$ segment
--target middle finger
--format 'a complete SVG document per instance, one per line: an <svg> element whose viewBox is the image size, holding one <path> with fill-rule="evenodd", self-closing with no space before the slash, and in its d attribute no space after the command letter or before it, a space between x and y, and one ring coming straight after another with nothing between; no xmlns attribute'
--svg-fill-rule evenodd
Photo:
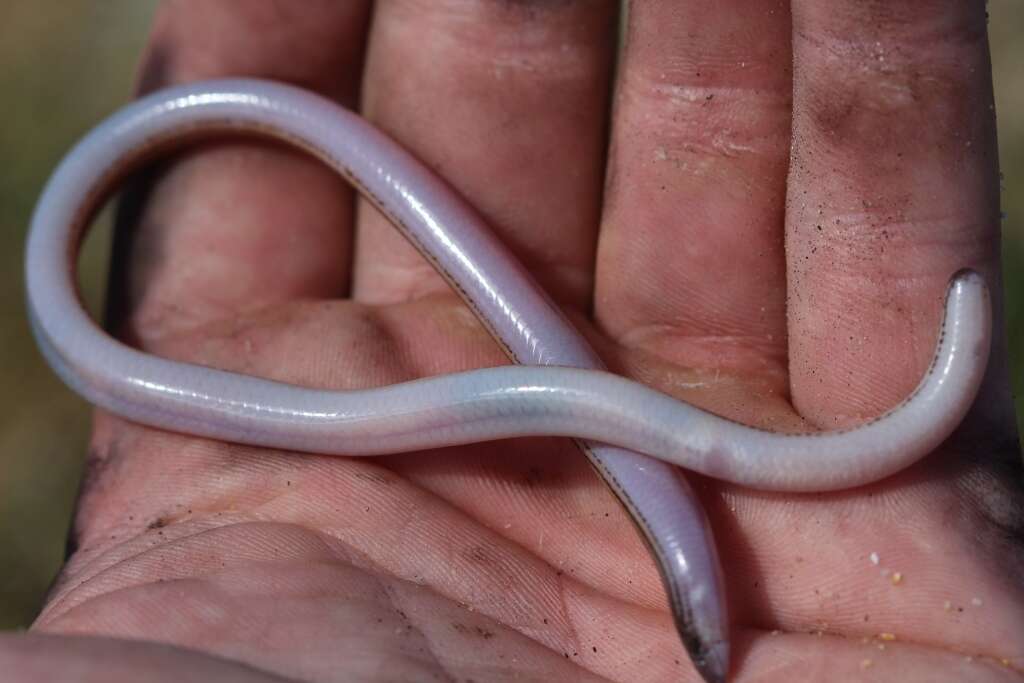
<svg viewBox="0 0 1024 683"><path fill-rule="evenodd" d="M624 346L646 350L688 367L752 372L771 377L776 388L785 390L785 278L783 248L783 220L789 143L791 86L790 19L788 2L749 3L738 0L647 0L631 4L627 37L613 118L609 180L598 257L595 314L604 331Z"/></svg>
<svg viewBox="0 0 1024 683"><path fill-rule="evenodd" d="M378 3L370 35L363 104L364 114L452 183L473 205L552 296L565 304L582 308L589 301L605 151L606 112L614 52L617 3L610 0L532 3L395 0ZM446 284L382 216L363 203L358 217L353 297L371 303L393 303L448 289Z"/></svg>

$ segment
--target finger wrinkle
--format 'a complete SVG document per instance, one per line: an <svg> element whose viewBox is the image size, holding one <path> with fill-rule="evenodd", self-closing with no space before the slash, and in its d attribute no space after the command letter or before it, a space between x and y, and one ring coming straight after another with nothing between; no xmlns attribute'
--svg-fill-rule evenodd
<svg viewBox="0 0 1024 683"><path fill-rule="evenodd" d="M577 579L575 567L564 562L552 566L534 552L488 528L448 502L403 480L399 488L370 498L340 498L327 523L321 521L316 524L383 573L426 587L446 598L472 607L476 612L506 624L555 651L566 651L566 634L579 628L604 629L604 624L577 621L560 606L568 599L573 609L586 611L600 609L631 615L613 628L611 633L625 635L647 628L653 621L666 626L669 618L664 608L644 608L621 598L607 595ZM267 508L261 512L280 520L283 512L295 521L324 512L292 508L285 511ZM307 495L316 501L332 493L337 499L337 483L321 480L318 489L311 489ZM666 628L657 648L679 647L670 628ZM367 522L387 531L368 537L364 526ZM395 548L415 548L419 552L396 552Z"/></svg>
<svg viewBox="0 0 1024 683"><path fill-rule="evenodd" d="M412 629L404 615L389 608L379 589L381 578L345 565L272 562L234 568L198 579L183 578L123 589L97 598L87 606L78 607L49 628L60 633L86 632L137 638L141 632L149 638L230 656L256 666L305 680L333 680L341 665L350 674L364 667L366 676L355 674L355 680L377 680L371 677L393 675L395 680L432 680L436 675L436 664L423 657L420 635ZM295 660L280 655L293 653L298 646L309 656Z"/></svg>
<svg viewBox="0 0 1024 683"><path fill-rule="evenodd" d="M132 313L124 322L133 331L130 342L153 352L172 345L175 339L192 335L200 335L206 330L220 326L238 316L241 311L237 305L221 301L219 296L202 289L192 288L195 293L186 305L177 301L165 298L158 293L147 292L137 300Z"/></svg>
<svg viewBox="0 0 1024 683"><path fill-rule="evenodd" d="M145 337L147 347L173 359L319 389L349 389L394 383L411 379L427 352L418 347L412 334L401 330L402 312L338 301L306 301L270 306L219 320L205 322L190 329L176 330L174 335L159 338ZM420 331L435 320L422 315ZM310 348L310 339L320 343L315 350ZM358 378L351 371L358 367L362 374Z"/></svg>
<svg viewBox="0 0 1024 683"><path fill-rule="evenodd" d="M175 467L155 473L150 468L153 462L142 458L120 459L119 471L105 473L101 488L93 488L86 493L76 518L75 527L80 547L57 585L62 584L113 546L121 546L138 538L164 540L175 537L183 524L194 525L203 520L210 525L226 524L240 514L253 516L260 507L287 495L300 496L304 478L317 476L321 459L310 455L304 460L284 455L270 455L263 449L215 443L194 437L157 433L157 439L140 439L133 441L132 449L137 451L172 452L178 457ZM196 489L189 475L189 471L204 472L204 484ZM140 430L119 422L119 430Z"/></svg>
<svg viewBox="0 0 1024 683"><path fill-rule="evenodd" d="M189 680L215 680L219 683L295 683L294 679L285 679L240 662L216 657L207 653L148 642L97 637L0 634L0 670L5 671L5 680L28 683L43 681L74 681L78 683L124 683L142 680L161 683L182 680L183 671Z"/></svg>
<svg viewBox="0 0 1024 683"><path fill-rule="evenodd" d="M778 327L777 317L782 304L781 298L770 296L775 293L767 290L761 298L749 297L738 303L733 299L734 287L741 288L747 284L727 274L720 275L718 288L707 287L704 280L675 269L650 274L642 258L652 253L644 248L638 248L628 255L634 263L625 263L623 269L635 279L630 291L619 295L623 306L629 312L626 319L614 329L605 329L606 333L628 346L631 338L627 336L634 329L657 329L662 326L690 336L770 338L775 334L781 343L783 331ZM685 256L695 261L714 257L696 247ZM728 251L730 246L719 241L711 246ZM657 298L650 298L650 292L657 292ZM637 334L641 340L646 334L642 331ZM696 217L690 221L697 224Z"/></svg>
<svg viewBox="0 0 1024 683"><path fill-rule="evenodd" d="M164 527L144 530L106 548L87 563L67 572L60 590L52 596L33 627L44 628L56 619L92 600L117 591L164 581L209 576L230 567L271 558L276 562L291 559L300 560L351 561L352 557L342 545L333 542L318 532L298 524L269 522L251 514L232 513L201 516Z"/></svg>
<svg viewBox="0 0 1024 683"><path fill-rule="evenodd" d="M655 109L648 115L673 122L681 115L687 120L722 119L751 124L774 124L779 116L788 113L791 102L791 94L788 89L773 89L760 80L750 84L736 84L710 78L676 78L666 73L648 74L641 72L627 72L620 86L618 96L623 101L618 105L628 112Z"/></svg>
<svg viewBox="0 0 1024 683"><path fill-rule="evenodd" d="M595 30L595 25L608 22L614 13L609 10L612 4L602 0L599 7L583 11L583 6L575 2L548 3L489 1L433 2L405 1L389 8L394 30L431 36L431 40L421 42L425 51L432 53L438 64L449 64L464 61L475 71L490 70L497 81L512 78L536 81L547 84L561 82L574 84L597 76L594 53L604 48L599 41L605 32ZM533 11L543 6L544 11Z"/></svg>
<svg viewBox="0 0 1024 683"><path fill-rule="evenodd" d="M789 142L789 96L749 90L721 90L715 87L643 82L632 77L621 87L618 114L629 125L615 145L629 145L631 156L644 148L648 150L645 158L641 152L628 163L661 168L669 172L702 179L740 195L756 192L777 192L778 184L771 172L760 173L742 172L743 168L764 168L768 171L776 169L787 154ZM621 166L625 161L620 153L615 161ZM624 172L619 169L616 179Z"/></svg>
<svg viewBox="0 0 1024 683"><path fill-rule="evenodd" d="M184 442L186 446L171 450L191 456L182 459L185 471L204 471L206 483L190 496L167 496L167 490L188 490L188 477L173 472L161 477L148 477L153 481L125 499L125 494L109 496L108 510L93 511L88 520L88 535L81 550L72 560L61 579L61 585L78 577L100 557L109 559L112 552L130 552L135 545L169 541L200 526L222 526L240 521L273 520L273 510L286 510L291 516L304 509L311 519L316 517L318 509L307 502L318 477L332 477L331 463L337 459L306 455L303 459L285 455L267 454L266 450L234 445L214 444L201 439L165 434L160 441L141 442L137 449L160 451ZM364 462L356 464L354 479L343 478L340 487L335 485L332 494L348 490L354 498L377 498L387 492L372 492L373 486L386 486L395 479L388 471ZM80 512L78 524L85 525Z"/></svg>
<svg viewBox="0 0 1024 683"><path fill-rule="evenodd" d="M1010 683L1021 679L1002 654L988 652L964 652L960 643L905 638L899 635L894 643L880 638L878 629L860 634L828 631L828 624L818 623L786 627L784 631L772 631L771 647L758 658L771 659L756 668L758 680L836 680L859 681L895 680L1003 681ZM927 672L925 679L915 678L923 672ZM750 666L749 656L743 664ZM827 652L828 656L820 656L819 652Z"/></svg>
<svg viewBox="0 0 1024 683"><path fill-rule="evenodd" d="M650 323L629 330L616 340L622 346L633 349L649 350L669 346L684 346L688 348L705 347L730 360L728 366L747 367L740 359L747 355L759 366L765 366L773 356L776 362L784 359L785 351L785 339L775 339L772 334L754 334L744 333L749 329L749 325L743 328L737 324L739 334L715 334L705 330L690 332L676 323ZM722 366L698 364L697 367L705 368Z"/></svg>
<svg viewBox="0 0 1024 683"><path fill-rule="evenodd" d="M779 55L774 52L764 56L727 55L716 61L708 61L706 55L702 54L696 59L657 60L652 63L646 63L638 56L634 56L627 64L637 66L626 71L626 77L657 84L666 83L697 90L704 89L720 92L750 92L787 97L785 86L791 77L788 59L780 62ZM687 95L685 90L679 94Z"/></svg>

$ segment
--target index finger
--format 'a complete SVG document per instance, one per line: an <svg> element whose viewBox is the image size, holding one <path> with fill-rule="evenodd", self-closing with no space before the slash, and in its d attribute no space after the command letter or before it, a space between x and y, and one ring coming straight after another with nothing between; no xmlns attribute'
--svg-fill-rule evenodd
<svg viewBox="0 0 1024 683"><path fill-rule="evenodd" d="M298 152L255 141L219 142L185 154L150 178L154 184L135 194L122 212L115 244L114 313L128 316L128 333L143 343L238 312L298 297L338 296L346 292L349 272L354 199L350 188L322 164ZM141 73L141 88L147 91L175 83L225 76L253 76L296 83L352 106L358 91L369 10L368 1L289 4L263 0L240 3L179 1L166 2L158 13Z"/></svg>

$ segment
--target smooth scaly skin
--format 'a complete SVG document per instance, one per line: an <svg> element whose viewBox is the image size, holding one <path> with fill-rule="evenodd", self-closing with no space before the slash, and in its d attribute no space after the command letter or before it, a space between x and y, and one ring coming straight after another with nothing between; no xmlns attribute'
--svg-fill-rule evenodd
<svg viewBox="0 0 1024 683"><path fill-rule="evenodd" d="M28 243L26 268L30 316L37 339L50 364L72 388L102 407L138 422L213 438L293 450L350 455L374 455L528 435L576 436L593 464L628 509L655 553L681 637L705 679L724 680L728 667L727 619L719 563L704 513L676 469L647 455L753 488L792 491L831 490L869 483L903 468L934 449L959 423L975 396L987 359L991 323L987 288L976 273L965 271L952 278L934 362L915 392L897 409L857 430L801 435L782 435L749 428L699 410L629 380L593 370L525 367L492 368L364 391L334 392L313 390L161 359L129 348L106 336L80 308L71 268L82 233L98 201L131 166L184 138L242 130L286 140L310 151L346 177L398 227L457 290L514 362L600 369L600 361L516 260L499 244L473 210L427 169L362 119L321 98L291 87L248 79L193 84L162 91L133 104L98 127L65 160L53 176L37 207Z"/></svg>

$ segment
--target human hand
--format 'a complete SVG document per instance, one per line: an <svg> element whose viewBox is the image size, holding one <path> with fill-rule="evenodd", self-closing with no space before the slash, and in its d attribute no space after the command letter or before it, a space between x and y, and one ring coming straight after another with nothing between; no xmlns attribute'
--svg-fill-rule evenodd
<svg viewBox="0 0 1024 683"><path fill-rule="evenodd" d="M613 8L575 2L555 7L484 4L457 14L423 2L380 5L363 80L366 113L459 187L589 332L607 360L623 372L730 417L780 430L846 424L879 413L911 389L928 360L945 280L965 264L996 274L994 146L981 8L879 10L795 8L794 157L786 183L790 130L789 13L709 4L682 12L650 2L635 7L614 120L607 193L601 197ZM568 443L552 440L495 444L366 461L275 453L157 432L100 416L76 529L78 546L36 630L165 641L301 679L509 678L659 680L689 676L650 560L618 506ZM1009 578L1018 564L1019 457L999 352L979 408L940 454L885 483L836 495L780 496L700 481L722 550L736 627L735 676L924 678L997 676L1007 671L948 649L1001 658L1019 653L1020 593ZM350 195L321 167L276 147L228 143L185 158L167 172L148 203L122 284L121 333L145 348L173 357L315 386L358 387L502 362L500 354L423 262L368 210L353 218ZM283 77L345 100L359 81L365 12L354 3L309 11L167 4L150 53L147 84L231 74ZM33 647L59 649L46 666L160 667L175 674L230 665L187 650L158 651L117 640L80 646L41 638ZM896 643L860 640L882 632L897 634Z"/></svg>

